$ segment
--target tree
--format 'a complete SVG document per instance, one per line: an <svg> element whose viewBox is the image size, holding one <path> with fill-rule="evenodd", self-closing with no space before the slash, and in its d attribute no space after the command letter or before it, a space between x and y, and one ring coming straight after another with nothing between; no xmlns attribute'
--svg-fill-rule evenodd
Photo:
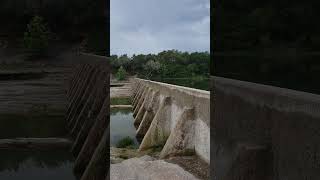
<svg viewBox="0 0 320 180"><path fill-rule="evenodd" d="M144 70L145 68L147 78L149 78L153 76L153 75L158 73L160 72L161 64L159 62L152 60L151 60L147 62L145 66L144 64Z"/></svg>
<svg viewBox="0 0 320 180"><path fill-rule="evenodd" d="M116 76L119 81L127 79L126 78L126 72L124 68L123 67L122 65L118 70L117 74L116 75Z"/></svg>
<svg viewBox="0 0 320 180"><path fill-rule="evenodd" d="M35 16L27 26L27 30L24 34L24 45L27 50L31 53L31 56L41 56L46 54L49 43L49 32L45 23L44 22L43 18L39 16Z"/></svg>

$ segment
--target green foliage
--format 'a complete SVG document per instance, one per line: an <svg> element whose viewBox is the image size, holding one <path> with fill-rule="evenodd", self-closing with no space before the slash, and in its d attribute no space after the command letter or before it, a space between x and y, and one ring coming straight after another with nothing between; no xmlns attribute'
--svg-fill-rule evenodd
<svg viewBox="0 0 320 180"><path fill-rule="evenodd" d="M126 78L126 74L127 74L124 68L123 67L122 65L118 70L117 75L116 73L116 77L119 81L127 79Z"/></svg>
<svg viewBox="0 0 320 180"><path fill-rule="evenodd" d="M135 145L134 144L134 143L133 139L127 136L127 137L124 138L119 141L116 145L117 148L125 148L131 146Z"/></svg>
<svg viewBox="0 0 320 180"><path fill-rule="evenodd" d="M110 100L110 104L113 105L131 105L131 100L128 98L111 98Z"/></svg>
<svg viewBox="0 0 320 180"><path fill-rule="evenodd" d="M43 18L39 16L34 16L36 17L33 17L29 24L27 26L27 30L24 34L24 45L26 49L30 52L32 56L39 56L44 55L46 54L49 43L49 30L48 32L47 26L44 22Z"/></svg>
<svg viewBox="0 0 320 180"><path fill-rule="evenodd" d="M157 54L151 54L145 55L141 54L137 55L133 55L130 59L127 55L123 55L119 57L115 55L111 56L111 65L113 70L119 69L122 65L130 74L135 74L140 77L149 79L170 78L190 78L194 76L199 76L208 77L209 75L210 54L207 52L196 52L192 53L184 52L180 52L176 50L167 50L169 51L164 51Z"/></svg>

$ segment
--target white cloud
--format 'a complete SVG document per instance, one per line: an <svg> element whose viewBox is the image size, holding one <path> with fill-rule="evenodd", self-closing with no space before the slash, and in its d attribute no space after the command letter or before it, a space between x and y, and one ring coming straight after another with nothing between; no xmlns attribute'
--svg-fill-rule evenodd
<svg viewBox="0 0 320 180"><path fill-rule="evenodd" d="M209 51L210 43L210 23L209 0L133 0L111 0L111 54L127 54L129 55L142 53L144 54L153 53L157 53L164 50L175 49L182 51Z"/></svg>

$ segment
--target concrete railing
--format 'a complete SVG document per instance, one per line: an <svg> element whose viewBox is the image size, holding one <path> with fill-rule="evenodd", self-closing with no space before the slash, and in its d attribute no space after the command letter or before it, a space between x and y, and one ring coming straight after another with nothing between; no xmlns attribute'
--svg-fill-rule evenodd
<svg viewBox="0 0 320 180"><path fill-rule="evenodd" d="M190 154L196 154L208 163L210 163L210 92L201 90L178 86L168 84L135 78L134 83L132 99L133 109L133 114L135 118L134 124L137 128L137 137L142 139L142 140L139 150L143 150L159 146L164 146L160 154L160 158L164 158L170 156Z"/></svg>
<svg viewBox="0 0 320 180"><path fill-rule="evenodd" d="M211 129L212 161L212 178L216 180L229 180L233 179L260 180L284 180L319 179L320 173L320 96L313 94L286 89L264 85L240 81L217 77L212 77L211 81L213 94L211 102L215 106L211 109L212 125Z"/></svg>
<svg viewBox="0 0 320 180"><path fill-rule="evenodd" d="M110 75L109 77L110 71L109 63L106 57L87 54L80 54L75 56L77 64L74 67L74 72L72 77L69 82L68 95L69 101L69 105L67 113L67 121L70 134L74 140L74 142L71 150L76 158L74 167L74 171L80 180L105 179L109 170L109 164L107 160L109 152L109 119L110 97L109 89Z"/></svg>

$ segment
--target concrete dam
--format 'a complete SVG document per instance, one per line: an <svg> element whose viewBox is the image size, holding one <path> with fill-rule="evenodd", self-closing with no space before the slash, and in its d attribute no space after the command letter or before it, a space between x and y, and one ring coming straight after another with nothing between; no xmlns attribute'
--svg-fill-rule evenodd
<svg viewBox="0 0 320 180"><path fill-rule="evenodd" d="M211 77L212 98L209 92L205 91L137 78L132 79L127 87L123 89L131 100L133 121L136 131L136 136L140 143L137 151L142 152L155 147L162 147L157 158L146 156L130 158L119 163L112 164L108 178L115 179L138 178L169 179L173 176L177 179L201 179L189 171L181 164L167 161L173 157L197 156L211 167L211 179L220 180L233 180L237 179L254 180L272 180L276 179L283 180L317 179L320 175L319 157L320 151L319 143L320 138L319 129L320 96L314 94L281 88L219 77ZM88 90L91 86L85 86ZM117 91L121 91L120 87Z"/></svg>
<svg viewBox="0 0 320 180"><path fill-rule="evenodd" d="M1 127L0 142L0 150L3 155L0 159L0 179L41 179L45 177L49 180L58 178L74 180L97 180L106 179L109 168L109 163L107 159L109 155L109 90L110 72L108 59L105 57L82 53L78 54L70 53L65 61L47 61L45 66L34 63L18 69L1 69L0 96L1 101L0 112ZM16 171L10 171L13 167Z"/></svg>
<svg viewBox="0 0 320 180"><path fill-rule="evenodd" d="M2 105L0 109L4 112L30 108L32 103L47 103L53 105L45 110L59 106L63 107L64 101L68 102L64 119L67 135L46 134L35 137L28 134L24 138L6 139L0 139L0 150L7 149L48 149L52 150L65 149L71 151L75 160L71 167L79 180L104 179L169 179L174 176L176 180L191 179L206 179L187 167L197 163L193 157L197 157L207 165L211 167L211 179L220 180L286 180L317 179L320 175L320 144L319 122L320 114L320 96L304 92L219 77L211 77L212 96L206 91L136 78L132 79L123 85L109 88L110 80L109 58L81 53L72 57L77 63L72 64L71 73L51 72L42 80L2 81L1 92L1 97L3 101L11 99L7 105ZM139 141L137 149L131 149L135 154L110 165L107 157L111 157L110 136L112 129L110 125L110 99L116 96L129 98L129 105L118 105L114 107L129 108L132 114L131 124L134 128L134 135ZM18 93L29 94L27 98L20 96L13 96L9 98L7 93L11 93L10 89L16 89ZM153 149L158 149L154 157ZM206 170L199 168L198 173ZM111 89L115 87L116 95ZM66 79L66 84L60 83ZM48 83L44 87L44 80ZM21 87L26 90L20 92ZM0 177L5 177L0 172ZM66 86L65 91L61 89Z"/></svg>
<svg viewBox="0 0 320 180"><path fill-rule="evenodd" d="M320 136L319 132L320 122L320 96L314 94L281 88L265 85L241 81L218 77L212 77L211 81L213 96L211 102L214 106L211 110L211 122L213 125L211 128L211 157L212 161L211 166L211 178L215 180L233 180L237 179L254 180L298 180L307 179L314 180L319 179L320 175L319 157L320 153Z"/></svg>
<svg viewBox="0 0 320 180"><path fill-rule="evenodd" d="M176 164L164 161L172 157L196 156L209 166L210 162L210 92L201 90L146 80L135 78L131 80L128 84L130 88L123 88L126 93L116 92L122 96L127 96L130 100L134 119L131 123L136 127L136 136L141 142L137 150L139 152L144 152L156 147L162 149L157 158L147 156L132 158L118 164L112 164L110 174L107 174L108 170L107 158L109 155L109 131L115 127L109 126L110 110L110 85L109 65L106 57L84 54L76 56L78 64L74 69L73 74L69 80L67 93L69 102L66 119L69 134L74 141L71 150L76 158L74 165L74 171L78 178L82 180L91 179L126 179L134 177L138 174L143 178L148 177L148 174L154 174L149 178L156 179L160 179L166 171L168 177L177 176L177 179L199 179ZM129 164L128 169L136 168L136 171L126 171L125 163ZM141 166L141 162L148 164L149 170L145 166ZM145 174L140 172L139 168L144 167ZM123 108L127 106L119 106Z"/></svg>
<svg viewBox="0 0 320 180"><path fill-rule="evenodd" d="M140 141L138 151L143 152L159 146L161 150L156 158L146 157L134 158L126 160L120 163L111 164L110 179L130 179L128 178L140 179L148 178L155 179L169 179L174 176L177 179L199 179L190 173L181 168L182 164L169 162L165 161L171 157L178 157L198 156L209 168L210 160L210 92L186 87L179 86L153 81L135 78L130 81L129 87L120 88L116 88L117 94L124 95L127 91L127 96L131 99L133 122L136 129L136 136Z"/></svg>
<svg viewBox="0 0 320 180"><path fill-rule="evenodd" d="M70 79L68 95L69 104L67 112L67 118L68 128L70 131L70 136L75 140L70 150L76 158L74 166L74 171L80 180L106 179L109 169L107 158L109 155L108 151L109 143L109 106L110 108L109 83L110 79L109 72L109 63L106 57L85 54L81 54L77 58L77 60L80 64L76 66L72 78Z"/></svg>
<svg viewBox="0 0 320 180"><path fill-rule="evenodd" d="M133 114L135 118L134 124L137 128L137 136L143 139L139 149L141 150L155 146L163 146L160 156L162 158L169 156L182 154L195 153L208 163L210 162L210 118L209 114L210 110L210 92L199 90L156 82L139 79L135 79L132 100L133 98L133 106L134 110Z"/></svg>
<svg viewBox="0 0 320 180"><path fill-rule="evenodd" d="M193 179L204 179L201 173L211 166L211 179L218 180L296 180L307 179L313 180L320 177L320 135L319 131L320 123L320 96L314 94L270 86L218 77L211 77L212 93L206 91L147 80L134 78L122 85L109 86L110 82L109 58L81 53L70 57L74 59L66 70L40 72L31 80L20 80L27 78L8 73L1 77L20 78L14 82L1 80L0 98L3 102L8 101L7 105L1 104L1 118L4 122L4 112L17 113L16 110L31 108L33 103L45 103L53 105L44 109L44 111L66 105L63 120L63 126L51 124L46 120L52 130L56 125L60 129L66 128L68 132L48 133L35 136L27 131L25 137L4 137L3 128L1 132L0 150L24 149L57 151L62 150L72 153L75 160L71 167L78 180L130 179L170 179L174 176L176 180ZM138 148L127 150L135 153L131 156L126 156L119 162L109 164L107 158L111 156L113 147L110 147L111 132L114 127L110 126L111 112L112 106L119 108L129 108L130 123L134 129L134 135L138 141ZM115 97L124 97L129 99L129 105L113 105L109 102ZM201 161L205 162L199 167L192 166ZM15 128L26 128L24 124L19 126L15 123ZM50 115L55 117L58 112L53 110ZM0 170L0 177L8 177L3 174ZM42 123L38 131L45 128ZM61 154L57 154L54 158L59 158ZM10 93L15 95L8 99ZM34 127L29 131L35 133ZM18 92L25 96L17 96ZM20 115L15 121L21 119ZM10 118L7 122L14 121ZM17 90L12 93L12 89Z"/></svg>

